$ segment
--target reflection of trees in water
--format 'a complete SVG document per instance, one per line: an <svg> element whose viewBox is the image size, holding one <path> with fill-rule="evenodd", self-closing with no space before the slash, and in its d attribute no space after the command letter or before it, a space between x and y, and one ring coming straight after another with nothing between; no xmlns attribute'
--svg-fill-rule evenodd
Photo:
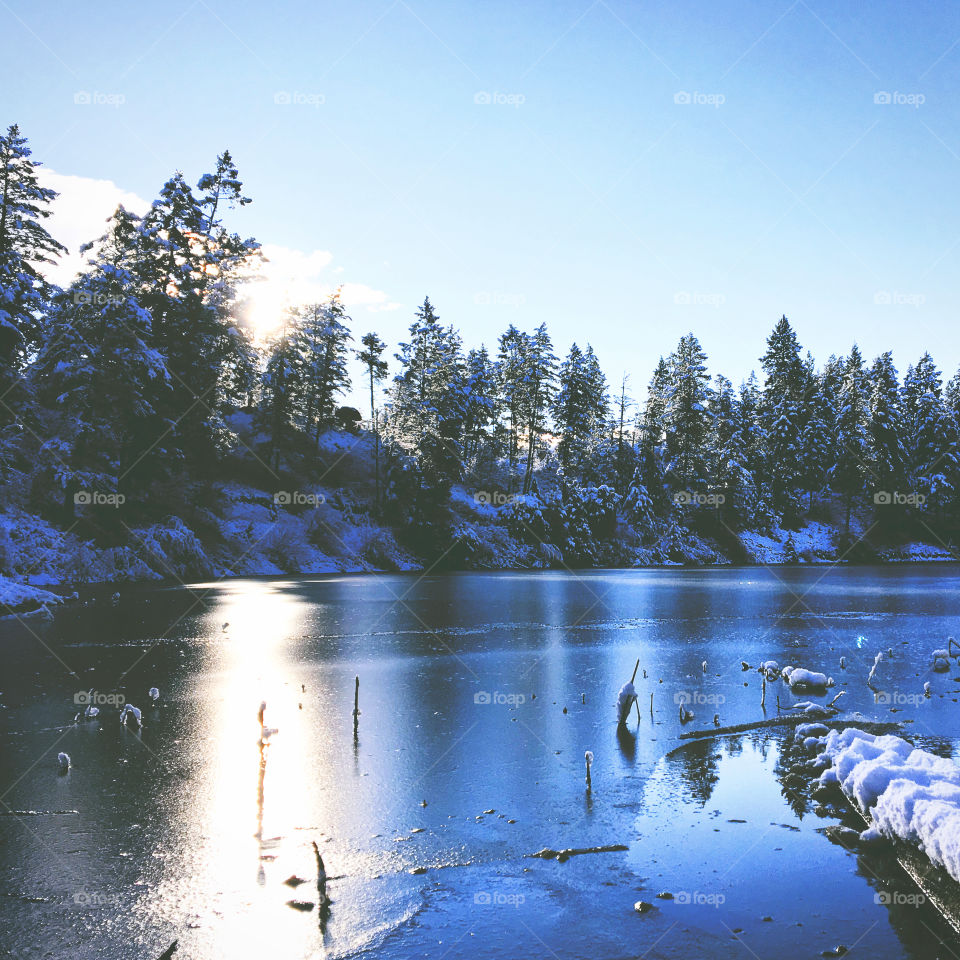
<svg viewBox="0 0 960 960"><path fill-rule="evenodd" d="M818 774L811 769L810 762L815 755L800 743L794 743L794 731L791 727L788 732L779 735L779 748L774 769L774 774L780 784L782 795L796 816L801 820L815 805L811 795Z"/></svg>
<svg viewBox="0 0 960 960"><path fill-rule="evenodd" d="M676 769L681 784L686 787L694 800L704 807L708 802L719 779L718 766L722 751L717 744L709 740L693 742L669 755L667 759Z"/></svg>

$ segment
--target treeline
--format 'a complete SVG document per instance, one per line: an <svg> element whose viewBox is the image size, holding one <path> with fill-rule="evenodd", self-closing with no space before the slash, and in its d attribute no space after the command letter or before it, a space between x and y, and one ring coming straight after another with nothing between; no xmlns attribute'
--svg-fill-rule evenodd
<svg viewBox="0 0 960 960"><path fill-rule="evenodd" d="M852 517L869 513L890 538L933 528L942 539L953 537L960 512L960 375L947 382L926 353L900 377L888 352L867 364L857 348L818 367L783 316L768 338L759 371L739 386L707 372L707 357L693 333L657 363L642 397L632 398L627 375L612 389L590 344L558 354L545 324L528 333L511 326L492 345L466 349L455 326L444 324L426 298L393 358L376 331L355 339L340 296L286 311L271 342L259 346L240 320L239 296L262 258L258 243L227 229L225 215L249 203L229 151L192 187L179 172L167 181L144 217L118 207L102 236L87 246L87 266L66 290L50 285L42 271L65 250L44 226L56 194L40 185L27 142L14 125L0 140L0 480L41 513L56 507L71 522L78 492L123 493L143 511L168 512L192 501L243 463L249 479L276 490L282 476L321 484L329 471L320 440L330 425L353 422L339 403L350 388L350 358L362 363L372 455L368 509L422 545L447 542L458 533L449 495L458 482L481 499L503 501L502 520L522 539L557 544L564 555L586 563L599 559L592 545L627 524L635 537L655 539L689 527L722 539L745 529L795 527L805 515L837 506L848 534ZM238 415L253 425L247 442L237 436Z"/></svg>

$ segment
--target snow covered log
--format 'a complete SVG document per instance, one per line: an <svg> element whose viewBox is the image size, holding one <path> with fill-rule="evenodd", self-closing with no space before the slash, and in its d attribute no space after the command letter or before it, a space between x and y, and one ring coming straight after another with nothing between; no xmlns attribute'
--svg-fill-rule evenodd
<svg viewBox="0 0 960 960"><path fill-rule="evenodd" d="M884 837L916 845L935 864L944 868L954 880L960 882L960 767L953 761L914 747L906 741L893 735L874 735L850 726L842 731L830 731L823 739L823 751L816 761L830 765L819 778L822 785L835 783L872 822L871 830Z"/></svg>

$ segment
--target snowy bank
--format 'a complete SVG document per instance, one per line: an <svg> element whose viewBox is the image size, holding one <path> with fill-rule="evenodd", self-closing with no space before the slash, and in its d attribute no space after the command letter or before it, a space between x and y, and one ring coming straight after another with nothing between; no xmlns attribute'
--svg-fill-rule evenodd
<svg viewBox="0 0 960 960"><path fill-rule="evenodd" d="M61 602L61 598L51 592L14 581L0 575L0 618L31 613L40 611L47 607Z"/></svg>
<svg viewBox="0 0 960 960"><path fill-rule="evenodd" d="M900 839L917 845L934 864L944 867L955 880L960 881L960 769L955 762L916 748L901 738L891 735L877 736L852 727L839 731L830 731L822 738L823 750L816 762L830 766L821 776L821 784L838 784L846 796L856 802L862 813L871 817L873 825L864 835L864 840L878 836Z"/></svg>

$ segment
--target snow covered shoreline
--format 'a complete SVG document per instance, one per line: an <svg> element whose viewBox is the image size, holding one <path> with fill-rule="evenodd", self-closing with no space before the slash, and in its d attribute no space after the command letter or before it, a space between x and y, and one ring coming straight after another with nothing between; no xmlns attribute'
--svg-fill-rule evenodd
<svg viewBox="0 0 960 960"><path fill-rule="evenodd" d="M397 529L376 523L337 491L328 491L315 509L297 512L278 508L271 493L236 484L221 486L217 514L199 533L175 515L152 525L132 528L126 543L102 548L31 513L16 511L0 512L0 616L36 612L63 599L45 588L64 590L85 584L178 583L196 579L418 571L431 568L431 559L416 556L400 544ZM733 559L718 546L691 533L682 540L640 547L615 537L603 547L594 565L567 562L559 549L552 553L520 540L506 528L496 508L476 503L461 489L452 496L458 536L468 547L455 562L444 564L443 570L525 570L564 567L585 569L726 566L750 569L758 565L831 564L839 560L831 542L832 528L822 523L807 524L801 531L741 535L746 557ZM878 564L957 561L947 551L927 545L910 545L915 548L898 555L877 554Z"/></svg>

